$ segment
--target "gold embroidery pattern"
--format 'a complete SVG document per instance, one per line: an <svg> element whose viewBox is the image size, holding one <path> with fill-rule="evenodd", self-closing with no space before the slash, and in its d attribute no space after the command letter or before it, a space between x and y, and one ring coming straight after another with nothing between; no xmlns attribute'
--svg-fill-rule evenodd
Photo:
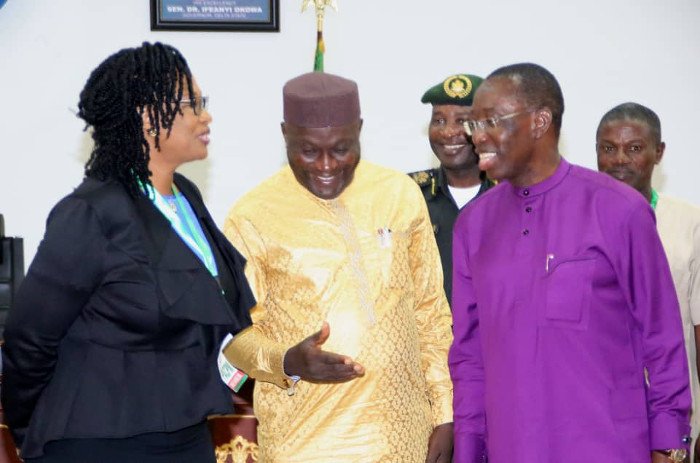
<svg viewBox="0 0 700 463"><path fill-rule="evenodd" d="M350 260L351 269L356 278L358 285L358 294L360 303L367 315L370 326L373 326L376 322L376 318L374 306L370 296L369 284L367 278L367 274L362 261L362 254L358 239L355 232L355 226L349 213L340 201L334 200L332 204L335 213L340 220L340 228L346 244Z"/></svg>
<svg viewBox="0 0 700 463"><path fill-rule="evenodd" d="M238 435L228 443L220 445L216 449L216 459L217 463L248 463L249 461L256 462L258 461L259 448L257 444L249 441L240 435Z"/></svg>
<svg viewBox="0 0 700 463"><path fill-rule="evenodd" d="M320 328L323 318L323 313L319 313L316 306L316 296L318 290L313 280L299 271L298 266L290 252L286 249L279 247L275 247L267 250L269 261L265 268L265 276L268 292L263 299L264 303L271 308L268 318L257 325L270 339L292 345ZM287 299L305 316L299 317L276 308L276 301ZM284 326L286 330L280 330L279 326ZM294 336L300 336L297 340Z"/></svg>
<svg viewBox="0 0 700 463"><path fill-rule="evenodd" d="M383 370L379 385L374 391L376 402L384 404L382 408L384 429L383 434L390 437L386 442L388 451L382 461L401 462L421 462L425 460L428 441L432 428L432 419L424 373L421 368L420 347L420 337L415 321L413 291L406 290L400 292L382 291L377 302L378 306L391 308L381 314L376 326L381 326L382 334L366 338L372 343L363 347L373 354L369 357L375 362L381 362L385 365L375 364L370 367ZM408 247L410 240L409 235L396 233L396 246L388 282L389 288L407 288L412 286Z"/></svg>

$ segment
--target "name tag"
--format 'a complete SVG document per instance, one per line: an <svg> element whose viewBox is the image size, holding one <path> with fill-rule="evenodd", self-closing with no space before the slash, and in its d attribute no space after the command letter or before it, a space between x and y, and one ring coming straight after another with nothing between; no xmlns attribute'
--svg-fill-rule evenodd
<svg viewBox="0 0 700 463"><path fill-rule="evenodd" d="M232 334L228 334L221 344L217 361L219 372L222 379L227 386L235 392L238 392L248 378L248 375L238 369L228 361L223 352L224 349L233 338Z"/></svg>

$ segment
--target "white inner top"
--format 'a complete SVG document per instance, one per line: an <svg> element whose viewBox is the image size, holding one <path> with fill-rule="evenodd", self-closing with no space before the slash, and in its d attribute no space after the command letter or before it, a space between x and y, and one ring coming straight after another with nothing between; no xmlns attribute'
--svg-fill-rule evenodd
<svg viewBox="0 0 700 463"><path fill-rule="evenodd" d="M455 201L457 205L460 209L476 196L482 184L478 184L472 187L462 188L448 186L450 193Z"/></svg>

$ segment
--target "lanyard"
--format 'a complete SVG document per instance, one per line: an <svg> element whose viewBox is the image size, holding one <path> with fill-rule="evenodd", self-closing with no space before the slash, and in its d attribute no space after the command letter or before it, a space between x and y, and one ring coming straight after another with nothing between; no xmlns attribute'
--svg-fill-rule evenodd
<svg viewBox="0 0 700 463"><path fill-rule="evenodd" d="M651 199L650 203L653 210L654 209L655 211L658 201L659 197L657 192L652 187L651 192Z"/></svg>
<svg viewBox="0 0 700 463"><path fill-rule="evenodd" d="M180 237L204 264L209 271L213 276L217 276L218 273L215 260L211 248L206 240L193 223L191 218L187 211L182 195L174 184L172 188L177 203L185 218L187 230L178 215L166 202L162 195L151 185L145 185L149 197L160 211L170 222L172 227Z"/></svg>

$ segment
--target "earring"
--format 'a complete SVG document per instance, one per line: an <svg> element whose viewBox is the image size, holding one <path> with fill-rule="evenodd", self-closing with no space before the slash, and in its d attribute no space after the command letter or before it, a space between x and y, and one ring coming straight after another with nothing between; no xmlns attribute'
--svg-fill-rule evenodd
<svg viewBox="0 0 700 463"><path fill-rule="evenodd" d="M155 128L150 128L147 130L147 134L152 137L155 137L157 134L157 132Z"/></svg>

